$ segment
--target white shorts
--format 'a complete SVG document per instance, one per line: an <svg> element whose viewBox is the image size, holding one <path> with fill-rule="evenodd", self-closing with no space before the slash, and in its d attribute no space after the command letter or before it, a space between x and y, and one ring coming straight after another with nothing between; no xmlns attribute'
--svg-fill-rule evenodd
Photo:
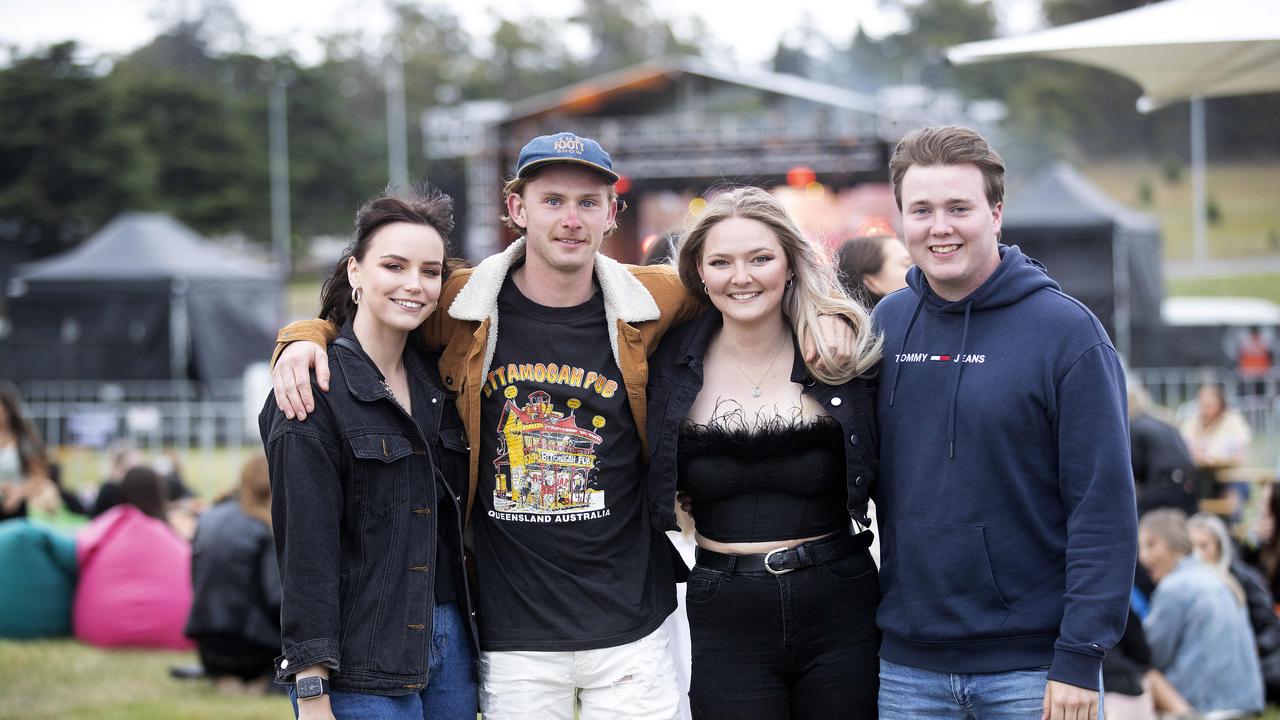
<svg viewBox="0 0 1280 720"><path fill-rule="evenodd" d="M481 653L480 674L480 708L485 720L574 720L576 710L582 720L602 720L606 718L634 718L648 720L678 720L680 716L680 693L665 624L646 637L621 646L581 651L494 651Z"/></svg>

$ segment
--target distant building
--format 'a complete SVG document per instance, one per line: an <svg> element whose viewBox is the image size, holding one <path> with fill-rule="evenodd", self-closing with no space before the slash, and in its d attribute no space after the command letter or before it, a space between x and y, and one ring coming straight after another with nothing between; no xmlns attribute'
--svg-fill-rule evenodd
<svg viewBox="0 0 1280 720"><path fill-rule="evenodd" d="M521 145L537 135L566 130L599 140L612 153L615 167L624 177L617 187L628 208L621 218L619 231L605 241L604 252L624 262L639 262L647 238L664 237L689 209L689 203L716 184L752 184L781 187L790 194L782 199L807 230L834 245L867 215L895 216L886 165L891 146L906 130L923 123L916 106L899 105L892 111L874 97L796 76L734 68L694 58L657 59L507 105L490 101L432 110L423 116L424 147L433 158L466 158L466 227L459 233L466 255L474 259L496 252L511 239L501 225L501 184L509 175Z"/></svg>

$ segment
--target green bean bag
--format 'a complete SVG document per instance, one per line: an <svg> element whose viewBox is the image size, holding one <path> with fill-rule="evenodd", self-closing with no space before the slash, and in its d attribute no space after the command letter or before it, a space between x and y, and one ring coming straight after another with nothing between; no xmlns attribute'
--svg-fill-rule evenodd
<svg viewBox="0 0 1280 720"><path fill-rule="evenodd" d="M17 518L0 523L0 637L16 639L71 635L71 610L77 575L76 547L74 538L51 529Z"/></svg>

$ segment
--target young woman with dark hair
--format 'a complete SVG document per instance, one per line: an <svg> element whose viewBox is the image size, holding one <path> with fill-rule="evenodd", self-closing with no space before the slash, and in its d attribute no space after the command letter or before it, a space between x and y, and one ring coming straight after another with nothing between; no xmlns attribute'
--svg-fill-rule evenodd
<svg viewBox="0 0 1280 720"><path fill-rule="evenodd" d="M304 421L289 420L269 397L259 418L271 475L273 527L282 582L281 626L284 654L275 662L278 681L295 683L292 693L299 718L474 718L477 704L473 662L476 638L463 569L460 494L467 482L467 448L460 418L436 371L436 358L408 338L436 308L442 283L450 268L445 240L453 225L451 199L437 191L421 190L402 196L384 194L366 203L357 213L355 239L323 287L321 317L341 327L338 339L328 348L331 392L314 392L315 408Z"/></svg>
<svg viewBox="0 0 1280 720"><path fill-rule="evenodd" d="M853 236L842 243L837 251L836 260L842 284L849 296L873 309L883 297L894 291L907 287L906 273L912 264L909 254L891 225L885 219L875 219L860 226Z"/></svg>

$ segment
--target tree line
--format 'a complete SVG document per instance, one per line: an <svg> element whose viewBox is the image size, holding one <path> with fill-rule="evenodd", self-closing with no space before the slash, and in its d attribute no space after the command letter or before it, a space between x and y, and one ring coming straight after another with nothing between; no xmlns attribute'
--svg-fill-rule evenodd
<svg viewBox="0 0 1280 720"><path fill-rule="evenodd" d="M385 184L387 163L383 58L393 49L403 58L409 132L409 176L428 177L447 192L462 194L463 169L457 161L430 161L423 154L416 119L423 110L478 99L516 100L661 55L718 55L703 21L661 19L644 0L583 0L581 11L567 19L500 18L487 38L472 37L449 8L405 1L395 4L392 36L374 41L357 29L323 37L321 61L305 66L288 52L268 56L245 51L245 31L227 0L207 0L196 13L176 18L148 44L119 58L88 58L72 41L22 55L10 50L10 62L0 72L0 242L23 244L34 257L70 248L123 209L167 211L207 235L237 234L265 243L270 235L267 91L278 79L287 82L292 231L295 239L348 233L354 207ZM846 43L833 43L803 24L782 36L771 68L867 92L902 82L958 90L964 97L1001 99L1008 105L1007 133L1047 157L1092 158L1138 157L1180 160L1186 151L1187 123L1185 105L1140 117L1133 109L1140 90L1133 83L1102 71L1049 61L1023 61L951 68L941 57L946 46L995 36L995 12L990 0L882 0L907 19L904 31L876 39L859 30ZM1280 155L1274 124L1280 95L1209 102L1211 158ZM1141 5L1144 0L1042 0L1047 21L1058 25ZM571 51L563 33L567 23L588 36L588 50Z"/></svg>

